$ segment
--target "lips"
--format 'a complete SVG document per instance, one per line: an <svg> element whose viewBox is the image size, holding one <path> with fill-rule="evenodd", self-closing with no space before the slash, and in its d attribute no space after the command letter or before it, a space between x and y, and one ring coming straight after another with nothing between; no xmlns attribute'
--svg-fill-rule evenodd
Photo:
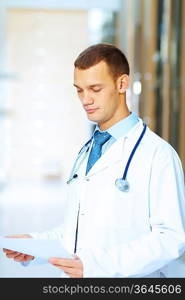
<svg viewBox="0 0 185 300"><path fill-rule="evenodd" d="M88 114L94 113L97 109L98 108L93 108L95 109L85 109Z"/></svg>

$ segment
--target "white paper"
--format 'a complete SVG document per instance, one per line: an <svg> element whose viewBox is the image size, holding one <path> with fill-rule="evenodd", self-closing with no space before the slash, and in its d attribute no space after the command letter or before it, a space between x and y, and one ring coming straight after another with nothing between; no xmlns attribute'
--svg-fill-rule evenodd
<svg viewBox="0 0 185 300"><path fill-rule="evenodd" d="M51 257L66 258L72 258L73 256L65 249L60 241L56 240L47 240L31 238L10 238L0 237L0 248L4 248L16 251L36 257L43 258L47 259Z"/></svg>

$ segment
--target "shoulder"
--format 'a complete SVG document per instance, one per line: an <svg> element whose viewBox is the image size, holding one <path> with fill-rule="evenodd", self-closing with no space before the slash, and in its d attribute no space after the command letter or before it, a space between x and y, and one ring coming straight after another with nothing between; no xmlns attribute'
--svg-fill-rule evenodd
<svg viewBox="0 0 185 300"><path fill-rule="evenodd" d="M153 151L151 150L155 151L158 149L160 149L166 151L173 151L174 149L169 142L168 142L161 137L153 131L147 126L147 127L142 143L145 147L149 147L151 152ZM139 131L139 133L142 129L144 124L142 119L140 117L139 119L139 123L136 127L136 128L135 132Z"/></svg>
<svg viewBox="0 0 185 300"><path fill-rule="evenodd" d="M152 145L150 146L157 148L163 149L165 152L165 150L168 151L175 151L175 150L171 144L167 141L161 137L149 128L148 127L147 134L147 135L149 142L152 142Z"/></svg>
<svg viewBox="0 0 185 300"><path fill-rule="evenodd" d="M176 160L180 162L180 159L178 154L171 144L165 140L157 134L150 129L148 128L146 136L146 142L148 146L153 153L153 156L157 158L157 159L161 159L162 162L169 160Z"/></svg>

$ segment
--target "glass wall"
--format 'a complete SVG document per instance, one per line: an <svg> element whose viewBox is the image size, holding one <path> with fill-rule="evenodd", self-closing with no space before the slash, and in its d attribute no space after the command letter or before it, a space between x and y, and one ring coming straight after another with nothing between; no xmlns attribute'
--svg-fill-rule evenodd
<svg viewBox="0 0 185 300"><path fill-rule="evenodd" d="M133 71L132 76L130 92L131 103L134 110L137 110L140 115L147 123L149 127L166 140L172 144L180 156L185 169L185 78L185 63L183 58L185 51L185 1L181 0L158 0L154 1L142 0L132 0L130 1L122 1L122 9L120 13L120 21L122 33L119 37L119 44L127 53ZM128 21L130 17L132 22Z"/></svg>

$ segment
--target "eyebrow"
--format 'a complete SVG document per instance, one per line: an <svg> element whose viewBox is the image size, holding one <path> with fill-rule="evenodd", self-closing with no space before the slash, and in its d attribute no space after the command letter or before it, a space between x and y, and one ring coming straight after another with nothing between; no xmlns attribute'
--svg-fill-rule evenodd
<svg viewBox="0 0 185 300"><path fill-rule="evenodd" d="M92 84L94 85L89 85L88 88L100 87L104 86L101 84ZM80 89L82 87L77 86L79 85L73 84L75 87Z"/></svg>

